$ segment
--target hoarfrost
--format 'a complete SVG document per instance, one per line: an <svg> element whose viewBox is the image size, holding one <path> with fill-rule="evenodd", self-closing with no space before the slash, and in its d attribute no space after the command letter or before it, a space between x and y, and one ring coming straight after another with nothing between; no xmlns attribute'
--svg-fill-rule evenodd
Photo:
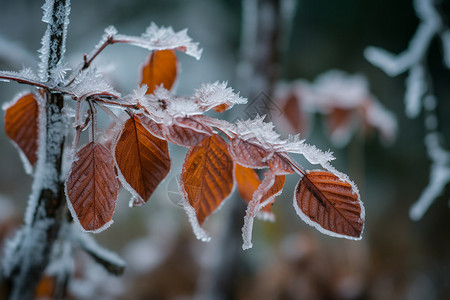
<svg viewBox="0 0 450 300"><path fill-rule="evenodd" d="M416 117L420 112L420 104L427 87L424 79L423 70L421 63L425 57L433 37L443 32L441 36L443 43L444 61L449 62L448 57L450 57L450 47L448 47L448 28L443 25L442 19L436 8L433 0L414 0L413 4L417 15L422 20L410 42L408 49L398 55L394 55L382 49L372 47L368 47L364 53L367 60L384 71L391 77L396 76L408 70L410 74L406 82L407 87L406 98L406 114L410 117ZM446 64L450 67L450 64Z"/></svg>
<svg viewBox="0 0 450 300"><path fill-rule="evenodd" d="M245 250L252 248L252 235L254 219L263 207L267 205L277 196L283 191L281 190L276 194L261 202L262 199L266 193L273 185L275 181L275 174L270 171L265 173L265 176L262 182L254 193L251 201L247 204L246 214L244 218L244 224L242 228L242 233L243 243L242 247L244 251Z"/></svg>
<svg viewBox="0 0 450 300"><path fill-rule="evenodd" d="M183 197L179 204L180 205L184 208L189 220L196 238L204 242L208 242L211 240L211 236L201 227L198 221L195 210L194 209L187 200Z"/></svg>
<svg viewBox="0 0 450 300"><path fill-rule="evenodd" d="M65 47L67 32L67 28L69 23L70 5L70 0L66 0L65 3L59 2L56 3L52 0L47 0L42 7L44 11L42 19L43 22L48 24L46 31L41 41L42 48L38 52L40 53L39 74L40 80L44 82L49 81L53 83L58 83L59 72L54 73L53 70L63 59L65 51ZM61 39L57 38L53 39L49 38L52 36L62 37ZM59 6L55 8L55 4ZM50 67L50 73L49 70L49 65Z"/></svg>
<svg viewBox="0 0 450 300"><path fill-rule="evenodd" d="M427 89L427 85L425 80L425 76L423 67L420 63L416 65L412 66L408 77L406 81L405 106L405 112L408 117L413 118L417 117L420 112L421 108L421 100L425 94Z"/></svg>
<svg viewBox="0 0 450 300"><path fill-rule="evenodd" d="M105 80L102 75L95 70L95 68L89 68L88 70L82 71L70 85L62 89L62 91L67 93L73 95L78 98L84 98L95 95L105 95L112 96L118 98L121 96L118 92L114 90L110 84Z"/></svg>
<svg viewBox="0 0 450 300"><path fill-rule="evenodd" d="M150 51L172 49L182 51L191 56L195 57L197 60L201 58L202 50L198 48L198 43L192 41L192 40L187 34L187 29L176 32L170 27L158 27L153 21L151 24L141 36L133 36L118 34L114 28L110 27L107 28L104 38L110 36L114 38L114 40L130 44L150 50Z"/></svg>
<svg viewBox="0 0 450 300"><path fill-rule="evenodd" d="M114 252L99 245L90 234L81 232L75 228L71 227L71 235L74 242L78 244L89 253L93 255L111 263L116 266L125 267L126 263L119 255Z"/></svg>
<svg viewBox="0 0 450 300"><path fill-rule="evenodd" d="M213 83L202 83L200 87L194 91L193 97L202 107L205 111L222 104L227 104L231 107L236 104L247 104L247 99L239 96L239 93L234 93L233 89L230 87L227 88L227 82L220 83L217 81Z"/></svg>
<svg viewBox="0 0 450 300"><path fill-rule="evenodd" d="M429 157L432 162L430 173L429 183L423 191L421 195L411 208L409 214L411 219L416 220L421 219L424 214L435 199L442 194L446 185L450 182L450 152L443 149L440 144L438 133L430 133L425 138L425 144L427 148L427 152Z"/></svg>

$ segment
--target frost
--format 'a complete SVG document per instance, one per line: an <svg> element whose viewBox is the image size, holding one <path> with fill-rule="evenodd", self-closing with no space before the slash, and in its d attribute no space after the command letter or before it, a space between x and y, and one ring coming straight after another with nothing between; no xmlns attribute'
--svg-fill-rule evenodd
<svg viewBox="0 0 450 300"><path fill-rule="evenodd" d="M280 135L274 130L274 126L272 122L265 122L264 120L266 116L261 116L257 115L254 119L250 119L243 121L239 120L236 122L234 132L240 139L247 140L257 141L260 145L267 149L272 150L275 145L282 144L282 141L280 139Z"/></svg>
<svg viewBox="0 0 450 300"><path fill-rule="evenodd" d="M283 145L282 149L288 152L300 154L304 156L311 164L319 164L323 165L335 159L332 152L328 151L324 153L322 150L318 149L313 145L306 144L304 141L300 139L299 135L294 136L290 135Z"/></svg>
<svg viewBox="0 0 450 300"><path fill-rule="evenodd" d="M450 69L450 30L448 29L442 33L440 37L441 37L443 50L443 59L446 66Z"/></svg>
<svg viewBox="0 0 450 300"><path fill-rule="evenodd" d="M233 89L230 87L227 88L227 82L220 83L217 81L213 83L202 83L200 87L194 91L193 97L205 111L206 111L218 105L225 104L229 105L229 108L236 104L247 104L247 99L239 96L239 93L234 93Z"/></svg>
<svg viewBox="0 0 450 300"><path fill-rule="evenodd" d="M259 185L256 191L254 192L252 200L247 204L246 214L244 218L244 224L242 228L242 233L243 243L242 247L244 251L245 250L252 248L252 234L254 218L255 218L262 208L272 202L275 197L281 194L282 189L276 194L266 199L262 203L261 201L264 196L269 189L273 186L275 181L275 177L274 173L270 172L266 172L263 182Z"/></svg>
<svg viewBox="0 0 450 300"><path fill-rule="evenodd" d="M361 231L361 235L358 237L353 237L336 233L323 228L319 223L313 221L306 215L303 212L298 205L295 193L294 195L293 200L293 206L297 214L306 224L315 228L320 232L322 233L333 237L342 238L353 240L361 240L363 231ZM361 212L360 219L361 219L365 217L364 208L365 207L361 206ZM362 206L362 202L360 201L359 194L358 195L358 200ZM298 186L299 183L300 185L300 180L296 187L295 190L297 190Z"/></svg>
<svg viewBox="0 0 450 300"><path fill-rule="evenodd" d="M99 73L93 68L89 68L88 70L82 71L70 85L62 89L62 91L72 95L79 99L84 98L95 95L105 95L114 97L119 99L120 94L113 89L106 80L104 80L103 76Z"/></svg>
<svg viewBox="0 0 450 300"><path fill-rule="evenodd" d="M21 78L27 80L34 81L38 81L39 79L30 68L23 68L22 70L18 72L12 71L0 71L0 75L9 76L16 78Z"/></svg>
<svg viewBox="0 0 450 300"><path fill-rule="evenodd" d="M114 252L100 246L93 238L91 234L81 232L73 227L71 233L73 240L77 243L90 254L109 262L116 266L125 267L126 263L121 257Z"/></svg>
<svg viewBox="0 0 450 300"><path fill-rule="evenodd" d="M159 50L172 49L182 51L189 55L194 57L198 60L201 56L203 50L198 48L198 43L192 41L192 40L187 34L187 29L176 32L170 27L159 27L152 22L151 24L142 35L138 37L119 34L113 30L108 30L114 34L114 40L115 40L127 43L150 50L150 51Z"/></svg>
<svg viewBox="0 0 450 300"><path fill-rule="evenodd" d="M427 152L429 157L432 162L429 181L428 185L423 191L421 195L414 205L410 208L410 217L414 220L420 220L434 200L442 194L446 185L450 182L450 153L442 148L439 141L439 135L436 133L430 133L425 138L425 144L427 148Z"/></svg>
<svg viewBox="0 0 450 300"><path fill-rule="evenodd" d="M423 68L421 64L426 57L427 51L434 36L438 35L442 32L441 38L443 42L444 60L449 67L450 48L448 41L448 28L443 25L442 19L437 10L433 0L414 0L414 6L417 16L422 20L410 42L408 49L398 55L394 55L384 50L373 47L368 47L364 53L367 60L384 71L390 76L396 76L408 70L410 73L406 82L407 90L405 98L406 102L406 115L410 117L415 117L420 113L421 101L427 88L425 81Z"/></svg>
<svg viewBox="0 0 450 300"><path fill-rule="evenodd" d="M423 67L420 63L412 67L410 71L409 75L406 81L405 106L405 110L407 117L413 118L417 117L420 112L421 108L421 100L425 94L427 89Z"/></svg>
<svg viewBox="0 0 450 300"><path fill-rule="evenodd" d="M312 85L312 89L314 93L314 98L315 106L323 110L329 107L350 108L354 108L360 105L366 98L370 94L367 80L364 76L356 74L357 75L350 75L338 70L331 70L319 76L318 76Z"/></svg>
<svg viewBox="0 0 450 300"><path fill-rule="evenodd" d="M189 220L196 238L204 242L209 242L211 239L210 235L201 227L198 221L195 210L185 198L181 198L183 199L178 203L184 208Z"/></svg>
<svg viewBox="0 0 450 300"><path fill-rule="evenodd" d="M420 114L422 105L427 112L425 119L425 127L428 132L425 138L425 144L427 148L427 153L432 162L429 183L422 193L420 197L410 210L410 218L416 220L420 219L433 201L442 193L445 186L450 180L449 152L443 149L439 142L438 121L436 110L437 102L432 90L429 86L427 80L429 76L427 69L423 67L423 61L426 61L431 41L436 37L440 37L442 41L443 53L443 62L450 69L450 30L436 6L439 2L431 0L414 0L413 4L416 14L421 21L415 34L411 39L408 49L397 55L391 54L384 50L372 47L367 48L365 52L366 59L383 70L390 76L394 76L409 70L409 75L406 81L405 105L406 115L411 118L416 117Z"/></svg>
<svg viewBox="0 0 450 300"><path fill-rule="evenodd" d="M62 60L65 52L65 47L67 32L67 28L69 23L70 5L70 0L66 0L65 3L61 2L54 2L54 0L47 0L42 7L44 11L42 19L43 22L48 24L46 31L41 41L42 46L40 50L39 76L41 81L45 82L49 81L55 84L59 82L60 72L52 72ZM51 39L51 36L62 37ZM58 7L54 8L56 4Z"/></svg>
<svg viewBox="0 0 450 300"><path fill-rule="evenodd" d="M385 109L375 96L371 94L367 78L365 76L358 74L351 75L339 70L332 70L320 75L311 83L304 80L299 80L295 81L291 84L282 83L277 86L276 92L277 98L285 103L289 97L295 96L299 108L300 118L305 117L301 114L305 112L314 113L318 113L324 115L325 119L332 118L334 113L341 111L347 114L343 123L337 125L329 130L332 143L337 146L345 146L349 141L354 132L358 127L358 123L366 123L372 127L377 129L388 142L392 140L396 137L397 122L394 114ZM276 120L283 126L289 128L291 121L283 115ZM379 120L375 119L378 117L382 118Z"/></svg>

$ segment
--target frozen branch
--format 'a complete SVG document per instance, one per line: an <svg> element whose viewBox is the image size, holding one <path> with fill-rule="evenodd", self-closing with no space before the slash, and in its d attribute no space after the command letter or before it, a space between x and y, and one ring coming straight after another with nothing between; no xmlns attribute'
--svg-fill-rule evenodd
<svg viewBox="0 0 450 300"><path fill-rule="evenodd" d="M436 8L434 0L414 0L414 7L417 15L421 21L414 36L412 37L407 50L397 55L392 54L385 50L374 47L369 47L365 50L364 54L367 60L384 71L391 77L396 76L404 72L409 71L409 75L406 81L406 92L405 96L406 114L409 117L414 118L420 113L423 97L428 89L424 79L424 71L422 65L426 59L427 52L432 40L435 36L440 36L443 43L444 60L447 66L450 67L450 36L449 29L445 26L439 13Z"/></svg>
<svg viewBox="0 0 450 300"><path fill-rule="evenodd" d="M120 275L124 272L126 264L124 260L115 253L107 249L100 246L89 234L80 232L76 227L72 231L72 235L75 243L77 244L91 256L95 261L101 265L110 273L116 275Z"/></svg>

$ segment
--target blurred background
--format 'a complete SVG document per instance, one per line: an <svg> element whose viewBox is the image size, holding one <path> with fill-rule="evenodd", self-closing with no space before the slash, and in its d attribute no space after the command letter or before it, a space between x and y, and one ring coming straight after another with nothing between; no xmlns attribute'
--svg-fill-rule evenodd
<svg viewBox="0 0 450 300"><path fill-rule="evenodd" d="M405 74L391 78L365 60L363 53L366 46L374 45L395 53L405 50L419 23L410 0L386 1L363 1L349 0L327 1L300 0L291 6L292 20L280 57L278 80L289 83L299 79L312 83L321 74L333 69L366 76L369 92L397 118L397 136L389 143L381 142L377 131L367 133L358 126L348 143L339 148L331 142L323 114L307 115L308 125L303 137L320 149L333 151L336 158L333 166L349 175L358 186L366 209L366 223L363 239L356 242L325 236L301 221L292 207L292 195L299 176L288 175L283 193L274 204L275 222L254 221L253 249L242 251L239 244L228 269L220 271L221 260L229 255L233 242L226 247L230 229L240 244L243 218L232 218L232 201L243 201L236 195L206 221L205 227L213 237L211 243L196 241L184 210L176 204L180 196L177 192L176 177L180 172L186 150L176 146L171 147L172 171L145 206L136 208L128 208L129 193L123 190L120 195L112 227L95 236L99 243L121 255L128 265L123 277L111 276L81 251L74 249L74 275L69 286L69 299L128 299L212 299L211 285L225 299L450 299L450 188L435 201L421 220L413 221L408 217L409 210L427 184L430 164L423 141L425 133L423 115L411 120L404 115ZM187 28L190 36L202 46L203 54L199 61L182 53L177 54L182 67L175 93L188 96L203 82L226 81L252 103L256 96L239 79L239 68L242 64L242 1L184 1L180 0L152 1L135 0L131 1L110 0L106 1L73 1L68 32L66 57L70 66L75 67L96 44L108 25L114 25L121 33L139 36L151 22L179 30ZM0 1L0 70L18 70L25 66L37 70L38 57L37 52L45 26L41 21L41 1ZM21 223L32 181L25 173L17 151L7 138L0 121L0 245ZM138 85L142 63L147 59L147 51L124 45L115 45L107 48L94 63L121 94L128 94ZM450 71L443 66L440 40L434 40L426 57L438 102L438 115L444 137L450 140ZM0 103L9 102L18 92L31 88L14 83L0 83ZM265 98L275 108L275 112L283 111L283 104L273 94ZM236 107L223 118L234 120L248 110ZM450 4L444 0L440 8L447 22L450 15ZM281 124L278 130L283 135L287 133ZM228 278L221 287L221 275ZM316 168L298 159L307 168ZM233 227L229 222L241 222Z"/></svg>

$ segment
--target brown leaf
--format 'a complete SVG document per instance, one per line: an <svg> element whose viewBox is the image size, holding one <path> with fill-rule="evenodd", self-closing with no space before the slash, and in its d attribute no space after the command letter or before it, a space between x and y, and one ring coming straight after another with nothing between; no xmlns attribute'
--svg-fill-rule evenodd
<svg viewBox="0 0 450 300"><path fill-rule="evenodd" d="M143 114L135 114L135 115L140 121L143 126L153 135L161 139L164 139L163 127L162 124L160 124L154 121L150 118Z"/></svg>
<svg viewBox="0 0 450 300"><path fill-rule="evenodd" d="M159 51L153 51L148 62L144 66L142 70L142 79L141 84L146 84L148 87L147 94L152 94L156 87L162 84L169 91L173 85L177 76L178 63L176 55L174 50L161 50Z"/></svg>
<svg viewBox="0 0 450 300"><path fill-rule="evenodd" d="M231 193L233 186L233 161L228 152L228 147L225 141L218 135L214 135L204 139L202 143L190 149L186 157L181 174L181 178L182 190L186 199L193 208L195 213L200 226L204 221L222 202Z"/></svg>
<svg viewBox="0 0 450 300"><path fill-rule="evenodd" d="M203 139L212 135L213 133L210 128L191 118L185 117L183 118L179 117L174 120L174 124L166 127L166 138L173 143L179 145L187 147L191 147L197 145L202 142Z"/></svg>
<svg viewBox="0 0 450 300"><path fill-rule="evenodd" d="M305 136L308 129L308 115L304 111L302 105L302 99L297 96L295 92L290 92L284 100L284 104L282 108L283 113L280 118L284 118L281 123L289 123L285 127L290 127L286 130L291 133L296 133L300 132Z"/></svg>
<svg viewBox="0 0 450 300"><path fill-rule="evenodd" d="M252 200L254 192L257 190L261 182L257 174L253 169L244 167L236 163L235 168L235 175L236 181L238 185L238 190L241 197L247 204ZM267 191L265 193L260 202L264 202L265 200L279 193L282 189L284 185L285 179L285 175L275 176L275 181L271 188ZM272 201L261 209L262 211L267 213L271 213L272 208L272 204L275 200L275 196Z"/></svg>
<svg viewBox="0 0 450 300"><path fill-rule="evenodd" d="M230 153L235 161L240 164L247 167L254 168L260 168L269 167L268 157L269 159L273 153L266 150L259 146L252 143L239 138L234 138L230 140Z"/></svg>
<svg viewBox="0 0 450 300"><path fill-rule="evenodd" d="M25 155L31 165L35 164L37 160L38 137L39 133L39 109L35 94L29 93L19 98L11 105L5 109L5 130L7 135L19 148Z"/></svg>
<svg viewBox="0 0 450 300"><path fill-rule="evenodd" d="M96 142L90 142L79 150L76 155L76 159L73 163L65 184L66 194L73 219L78 220L81 226L87 231L100 231L110 225L114 211L119 188L114 168L114 159L109 150L102 145Z"/></svg>
<svg viewBox="0 0 450 300"><path fill-rule="evenodd" d="M158 138L152 135L142 124L138 117L134 116L125 122L124 126L117 140L115 147L114 154L121 176L119 177L123 186L127 188L137 198L134 205L141 205L147 201L161 181L166 177L170 170L170 159L167 141Z"/></svg>
<svg viewBox="0 0 450 300"><path fill-rule="evenodd" d="M364 222L364 209L357 193L354 192L350 184L341 180L335 175L328 171L311 171L304 175L297 185L294 200L294 207L301 218L308 224L315 227L323 233L334 236L352 239L360 239L363 230Z"/></svg>
<svg viewBox="0 0 450 300"><path fill-rule="evenodd" d="M287 160L282 157L279 153L275 153L275 151L271 151L267 150L260 146L250 140L245 140L238 138L232 138L230 142L230 153L235 161L239 164L246 167L255 168L262 168L269 167L275 174L279 175L290 174L294 173L294 171Z"/></svg>

